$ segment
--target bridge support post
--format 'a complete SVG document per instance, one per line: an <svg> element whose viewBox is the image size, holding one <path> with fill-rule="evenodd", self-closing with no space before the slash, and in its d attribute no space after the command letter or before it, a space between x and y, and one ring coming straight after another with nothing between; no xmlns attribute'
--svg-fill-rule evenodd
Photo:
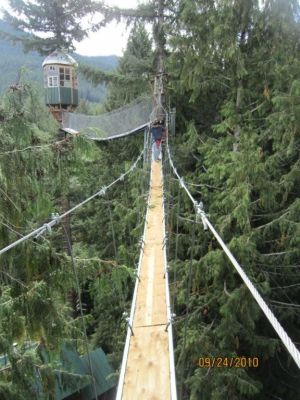
<svg viewBox="0 0 300 400"><path fill-rule="evenodd" d="M175 131L176 127L175 123L176 119L176 108L173 108L169 113L170 122L169 127L169 137L170 135L173 139L175 136Z"/></svg>
<svg viewBox="0 0 300 400"><path fill-rule="evenodd" d="M144 144L143 161L143 169L145 170L147 169L148 159L148 127L146 127L144 131Z"/></svg>

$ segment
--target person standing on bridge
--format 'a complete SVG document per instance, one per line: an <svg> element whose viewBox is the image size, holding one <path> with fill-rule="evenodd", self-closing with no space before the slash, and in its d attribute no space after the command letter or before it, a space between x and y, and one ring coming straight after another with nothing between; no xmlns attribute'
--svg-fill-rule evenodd
<svg viewBox="0 0 300 400"><path fill-rule="evenodd" d="M165 129L163 125L164 121L155 120L150 130L152 137L152 159L153 161L157 161L161 160L162 157L161 152L161 143L162 141L165 136Z"/></svg>

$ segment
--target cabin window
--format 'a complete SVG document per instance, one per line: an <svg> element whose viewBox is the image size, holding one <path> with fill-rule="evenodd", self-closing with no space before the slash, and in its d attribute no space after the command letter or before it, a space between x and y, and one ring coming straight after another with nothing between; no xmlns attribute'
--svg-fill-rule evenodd
<svg viewBox="0 0 300 400"><path fill-rule="evenodd" d="M59 68L60 85L60 86L64 86L64 68L62 67Z"/></svg>
<svg viewBox="0 0 300 400"><path fill-rule="evenodd" d="M56 69L56 67L52 65L50 65L49 68L50 71L55 71Z"/></svg>
<svg viewBox="0 0 300 400"><path fill-rule="evenodd" d="M58 85L58 77L56 76L52 76L54 77L48 77L48 87L57 87Z"/></svg>
<svg viewBox="0 0 300 400"><path fill-rule="evenodd" d="M60 67L59 70L59 74L60 86L64 86L71 87L71 69L67 67Z"/></svg>
<svg viewBox="0 0 300 400"><path fill-rule="evenodd" d="M65 68L65 79L66 81L70 81L70 68Z"/></svg>

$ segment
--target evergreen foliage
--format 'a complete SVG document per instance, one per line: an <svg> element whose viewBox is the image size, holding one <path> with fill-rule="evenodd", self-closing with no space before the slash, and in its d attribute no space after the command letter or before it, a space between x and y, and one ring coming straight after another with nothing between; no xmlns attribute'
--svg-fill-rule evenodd
<svg viewBox="0 0 300 400"><path fill-rule="evenodd" d="M79 353L86 353L86 347L80 314L71 312L70 294L77 293L73 267L77 270L80 286L84 289L82 296L90 335L95 331L94 346L102 346L108 353L112 352L112 360L117 369L122 352L125 328L122 324L122 314L130 304L134 265L139 252L138 241L143 224L142 218L145 210L145 202L142 185L144 174L143 170L106 196L111 196L111 218L107 215L108 199L100 198L73 216L71 227L72 232L74 267L65 251L63 229L58 226L50 235L27 242L1 256L0 323L0 352L9 363L0 369L1 397L11 399L47 398L53 396L60 366L60 351L66 343L76 344ZM128 158L135 158L141 146L140 138L125 139L123 152L119 154L119 145L112 144L100 149L82 137L57 139L58 126L40 101L37 92L21 80L17 89L11 90L3 98L1 106L1 152L0 156L1 196L0 214L1 218L0 243L2 248L48 220L52 212L61 212L60 199L62 195L69 197L71 206L76 204L97 190L104 184L109 183L129 166ZM62 370L61 378L67 387L77 387L78 380L86 377L73 376L71 372ZM111 154L118 154L113 170L110 165ZM112 245L112 229L114 229L114 245ZM125 211L127 224L122 223ZM113 326L114 339L110 338Z"/></svg>
<svg viewBox="0 0 300 400"><path fill-rule="evenodd" d="M172 0L154 0L144 4L139 4L136 9L127 9L116 7L109 7L102 2L94 8L103 15L102 21L94 26L95 30L99 29L113 20L119 21L124 20L133 27L123 59L118 71L119 75L111 74L107 74L82 65L80 69L86 78L95 84L112 82L111 93L109 97L108 110L115 105L112 97L119 96L118 92L124 91L123 97L123 101L128 102L135 96L149 90L149 79L159 71L163 72L161 64L166 52L165 47L165 37L164 24L169 18L172 23L169 8L174 5ZM154 51L151 51L151 42L144 27L144 23L151 23L155 47ZM117 102L116 104L124 105L124 102ZM129 91L131 96L125 94ZM110 106L109 102L113 101Z"/></svg>
<svg viewBox="0 0 300 400"><path fill-rule="evenodd" d="M152 21L157 28L158 6L163 4L164 26L153 39L167 50L168 92L177 111L177 131L175 139L170 139L177 167L197 200L203 200L207 213L221 235L295 343L300 343L299 296L300 221L299 216L299 123L300 119L299 10L297 1L273 0L259 6L255 0L233 1L180 0L150 3L135 10L105 9L106 20L125 18ZM299 398L299 372L275 333L213 237L194 221L194 211L189 199L179 191L177 183L167 174L169 212L168 227L170 242L168 253L173 277L172 294L176 315L175 324L176 368L180 399L255 399L257 400ZM57 126L40 103L34 90L22 81L20 87L7 93L1 102L0 169L0 243L2 247L47 220L51 212L61 210L57 200L62 193L67 194L72 206L117 177L142 148L142 138L137 136L94 145L79 137L56 143ZM0 320L0 353L6 355L10 363L8 368L0 370L0 397L6 399L26 399L34 396L37 370L42 375L42 387L39 392L52 396L61 345L66 341L77 344L80 352L85 352L81 317L71 314L69 297L75 286L70 258L65 254L62 242L62 231L59 227L52 235L29 242L1 257ZM146 172L140 168L136 174L80 210L72 217L71 226L74 261L80 283L91 346L103 346L117 370L123 352L125 325L121 314L130 307L139 242L144 222ZM144 79L135 79L144 73L150 74L153 67L151 44L143 28L136 23L117 73L97 76L110 84L106 106L109 110L124 103L149 88ZM232 357L236 356L259 357L259 368L199 368L198 357ZM70 385L77 378L66 372L65 379ZM50 356L47 360L41 356L42 350ZM37 348L28 348L28 344L38 344Z"/></svg>
<svg viewBox="0 0 300 400"><path fill-rule="evenodd" d="M17 34L6 34L5 36L14 42L21 42L25 51L33 50L38 52L42 55L47 55L57 49L61 49L74 50L74 41L82 41L87 35L87 31L82 26L82 18L93 12L93 0L62 0L58 1L54 0L49 1L47 0L28 1L18 0L9 0L11 11L5 10L4 15L5 20L21 33Z"/></svg>
<svg viewBox="0 0 300 400"><path fill-rule="evenodd" d="M176 145L177 163L182 174L193 184L191 188L197 198L203 200L211 219L253 282L264 297L295 343L299 342L300 328L297 307L299 296L299 219L296 215L299 201L299 172L299 137L297 88L299 79L299 13L297 2L277 0L259 8L256 1L230 2L181 1L175 30L169 31L171 51L168 64L169 88L177 109L179 132ZM187 274L191 249L186 237L189 233L187 225L180 220L178 260L173 265L173 270L177 265L176 312L179 317L176 331L177 345L177 369L179 373L179 387L183 398L198 399L237 399L246 398L265 399L278 396L288 399L298 394L299 371L283 349L279 340L229 262L219 249L214 239L196 226L197 245L193 246L192 283L191 293L187 293ZM226 356L259 356L261 366L257 369L210 369L198 368L193 361L199 357ZM184 202L185 213L190 212Z"/></svg>
<svg viewBox="0 0 300 400"><path fill-rule="evenodd" d="M116 72L124 78L124 82L116 82L112 81L108 86L108 91L106 99L106 107L108 111L118 108L130 102L145 93L150 94L151 90L150 79L153 74L153 57L152 44L144 27L142 24L136 24L133 28L130 34L125 52L123 56L120 60L119 65Z"/></svg>
<svg viewBox="0 0 300 400"><path fill-rule="evenodd" d="M1 370L1 394L6 398L26 399L32 397L33 393L42 389L36 387L36 378L37 374L54 379L53 367L43 362L36 349L44 348L53 349L53 361L59 352L60 343L65 338L76 332L76 321L70 325L69 310L64 300L66 287L71 287L70 279L65 279L70 272L69 263L63 255L57 255L54 248L46 242L30 243L1 256L1 289L0 293L1 333L1 347L0 352L8 358L10 366ZM31 229L48 219L54 206L53 197L58 184L55 178L55 159L59 156L54 138L58 127L40 101L35 91L27 83L22 83L17 90L10 90L2 100L1 109L2 120L1 129L1 150L0 160L1 182L1 232L0 236L1 248L25 234ZM53 391L53 385L49 382L49 390ZM34 345L35 351L27 350ZM66 280L63 286L61 278Z"/></svg>
<svg viewBox="0 0 300 400"><path fill-rule="evenodd" d="M87 80L91 82L95 85L104 84L107 86L108 92L105 102L105 109L109 111L123 106L145 93L151 93L151 86L150 82L153 75L153 54L151 41L143 25L138 23L133 27L128 40L127 47L122 58L120 59L118 68L113 72L109 72L94 68L84 64L79 65L79 70Z"/></svg>

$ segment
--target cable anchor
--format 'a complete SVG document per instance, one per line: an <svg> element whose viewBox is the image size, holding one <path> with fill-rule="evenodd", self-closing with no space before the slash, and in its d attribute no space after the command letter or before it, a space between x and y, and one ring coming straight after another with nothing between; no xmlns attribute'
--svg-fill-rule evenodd
<svg viewBox="0 0 300 400"><path fill-rule="evenodd" d="M98 193L99 196L104 196L106 193L107 187L103 186L99 192Z"/></svg>
<svg viewBox="0 0 300 400"><path fill-rule="evenodd" d="M163 239L163 244L162 248L163 250L166 246L168 241L168 234L166 233Z"/></svg>
<svg viewBox="0 0 300 400"><path fill-rule="evenodd" d="M171 313L168 323L166 325L165 332L167 332L170 325L172 325L172 323L173 323L176 316L176 315L175 313Z"/></svg>
<svg viewBox="0 0 300 400"><path fill-rule="evenodd" d="M141 281L139 271L138 266L135 266L134 273L135 277L137 278L140 283Z"/></svg>
<svg viewBox="0 0 300 400"><path fill-rule="evenodd" d="M138 243L142 252L144 253L144 249L145 243L144 238L142 235L141 238L140 238Z"/></svg>
<svg viewBox="0 0 300 400"><path fill-rule="evenodd" d="M195 202L194 207L195 207L196 215L196 222L199 222L201 218L201 223L202 221L204 231L207 231L208 229L207 223L206 220L206 215L204 210L204 206L202 201L198 202L200 203Z"/></svg>
<svg viewBox="0 0 300 400"><path fill-rule="evenodd" d="M48 224L50 223L44 223L39 232L35 235L35 239L39 238L41 236L46 232L48 232L50 234L52 233L52 229L50 225Z"/></svg>
<svg viewBox="0 0 300 400"><path fill-rule="evenodd" d="M130 323L130 317L128 316L128 312L123 312L123 317L125 320L127 325L131 332L131 335L134 336L134 331L133 333L132 325Z"/></svg>
<svg viewBox="0 0 300 400"><path fill-rule="evenodd" d="M169 265L166 265L165 269L164 270L163 280L164 278L165 280L166 274L168 274L170 267L169 269Z"/></svg>
<svg viewBox="0 0 300 400"><path fill-rule="evenodd" d="M44 223L39 232L35 235L35 239L39 238L41 236L46 232L50 234L52 233L52 226L56 224L58 221L60 217L58 213L52 213L51 216L51 220L53 221L46 223Z"/></svg>

